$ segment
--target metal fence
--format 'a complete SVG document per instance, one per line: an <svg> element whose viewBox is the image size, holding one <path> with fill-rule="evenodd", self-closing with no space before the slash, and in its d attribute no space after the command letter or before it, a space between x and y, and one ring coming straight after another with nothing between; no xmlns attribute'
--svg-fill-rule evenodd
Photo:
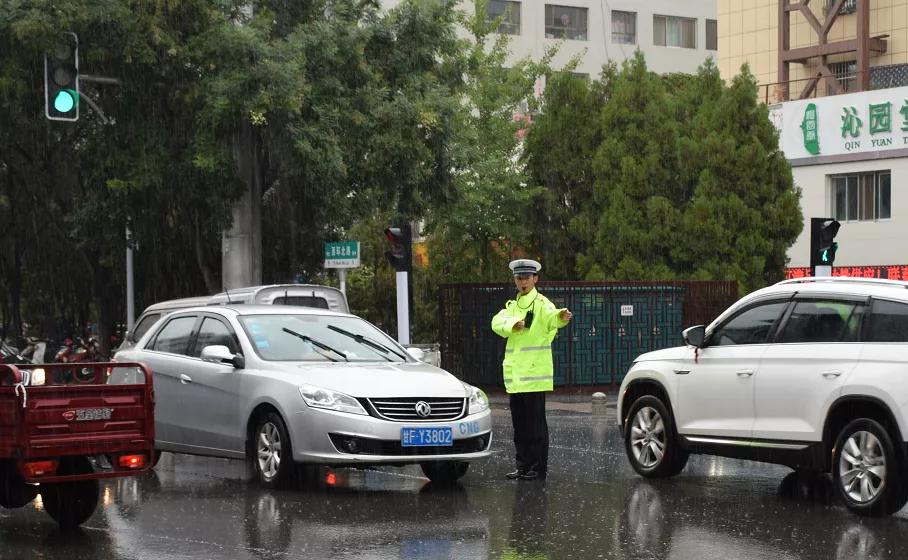
<svg viewBox="0 0 908 560"><path fill-rule="evenodd" d="M540 282L538 289L557 306L570 308L575 315L570 324L560 331L553 344L556 386L619 384L634 360L640 353L681 344L680 331L688 326L708 323L738 298L737 282L677 281L644 283L590 282ZM440 287L440 338L442 367L467 382L487 387L501 386L501 365L505 341L490 329L491 318L515 293L513 284L447 284Z"/></svg>

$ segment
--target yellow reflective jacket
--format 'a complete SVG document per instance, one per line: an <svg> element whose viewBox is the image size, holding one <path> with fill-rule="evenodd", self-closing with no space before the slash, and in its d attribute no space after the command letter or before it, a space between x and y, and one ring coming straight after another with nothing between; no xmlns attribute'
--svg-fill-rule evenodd
<svg viewBox="0 0 908 560"><path fill-rule="evenodd" d="M557 309L551 301L534 289L528 293L506 303L505 307L492 318L491 325L493 332L507 339L503 363L503 378L507 393L517 393L547 391L553 390L553 381L554 373L551 344L557 333L557 329L565 326L569 322L560 320L559 315L562 309ZM513 327L518 321L524 320L529 310L533 310L533 318L529 328L514 332Z"/></svg>

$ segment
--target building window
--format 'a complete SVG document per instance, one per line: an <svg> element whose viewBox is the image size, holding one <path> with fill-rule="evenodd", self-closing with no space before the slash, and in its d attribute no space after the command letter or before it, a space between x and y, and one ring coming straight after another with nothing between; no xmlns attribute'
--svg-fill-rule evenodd
<svg viewBox="0 0 908 560"><path fill-rule="evenodd" d="M717 51L717 20L706 19L706 29L705 48L708 50Z"/></svg>
<svg viewBox="0 0 908 560"><path fill-rule="evenodd" d="M654 15L654 44L658 46L663 46L689 48L696 48L696 19L671 16Z"/></svg>
<svg viewBox="0 0 908 560"><path fill-rule="evenodd" d="M578 40L587 40L588 26L588 10L584 8L546 4L545 9L545 36L548 38Z"/></svg>
<svg viewBox="0 0 908 560"><path fill-rule="evenodd" d="M891 171L886 171L835 176L832 177L833 214L838 221L867 221L882 220L891 218Z"/></svg>
<svg viewBox="0 0 908 560"><path fill-rule="evenodd" d="M846 61L828 64L830 69L843 88L845 92L855 91L856 87L856 61Z"/></svg>
<svg viewBox="0 0 908 560"><path fill-rule="evenodd" d="M839 11L839 14L843 14L854 13L857 9L857 0L845 0L845 1ZM824 12L827 13L832 10L837 0L825 0L824 7Z"/></svg>
<svg viewBox="0 0 908 560"><path fill-rule="evenodd" d="M619 11L613 10L611 13L612 42L623 44L636 44L636 13L632 12Z"/></svg>
<svg viewBox="0 0 908 560"><path fill-rule="evenodd" d="M492 23L501 18L501 21L496 31L501 34L520 35L520 13L521 3L517 1L497 0L489 0L487 7L487 15L486 19L487 23Z"/></svg>

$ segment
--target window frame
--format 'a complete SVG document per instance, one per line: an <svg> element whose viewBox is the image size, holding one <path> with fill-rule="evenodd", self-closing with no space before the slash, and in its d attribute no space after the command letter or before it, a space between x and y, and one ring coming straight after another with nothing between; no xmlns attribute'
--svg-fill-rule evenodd
<svg viewBox="0 0 908 560"><path fill-rule="evenodd" d="M796 294L790 302L784 313L781 321L777 326L769 343L776 344L852 344L861 342L864 330L864 324L869 314L870 298L862 296L851 296L844 294L811 293L809 294ZM864 307L863 314L857 328L857 334L853 340L783 342L780 337L788 325L798 303L816 301L832 303L840 303L853 306L852 313L845 321L845 327L860 307Z"/></svg>
<svg viewBox="0 0 908 560"><path fill-rule="evenodd" d="M502 21L494 32L498 34L505 34L515 36L520 36L522 24L521 20L522 2L517 0L489 0L486 9L485 20L487 24L493 23L498 17L502 17ZM505 10L493 18L489 12L493 2L500 2L505 4ZM510 20L508 14L512 15L516 14L516 23ZM516 27L516 32L506 30ZM516 10L509 9L516 6Z"/></svg>
<svg viewBox="0 0 908 560"><path fill-rule="evenodd" d="M706 18L705 21L705 30L704 45L706 50L718 52L718 20ZM710 23L713 27L713 32L711 38L710 31Z"/></svg>
<svg viewBox="0 0 908 560"><path fill-rule="evenodd" d="M589 8L585 6L573 6L567 5L546 3L544 6L544 35L546 39L563 40L589 41ZM568 28L556 27L550 23L550 19L554 21L554 13L550 13L556 9L562 9L571 10L578 15L578 19L583 21L584 25L582 31L577 27ZM567 36L567 30L572 29L578 30L573 36ZM550 36L549 30L562 30L562 37L553 32ZM579 26L579 22L575 25Z"/></svg>
<svg viewBox="0 0 908 560"><path fill-rule="evenodd" d="M908 307L908 302L895 299L891 299L883 297L870 297L868 303L869 310L865 315L861 331L861 337L860 342L866 344L908 344L908 341L904 342L898 341L876 341L864 340L865 333L869 332L870 322L873 315L873 307L876 302L882 302L900 305Z"/></svg>
<svg viewBox="0 0 908 560"><path fill-rule="evenodd" d="M892 169L828 175L829 183L829 197L831 209L831 215L840 222L884 222L892 219ZM870 218L865 218L867 202L863 195L867 186L865 181L867 177L872 177L872 200L870 204L872 213ZM888 216L882 217L884 185L882 179L888 175L888 181L886 187L888 198ZM840 187L844 187L844 197L845 207L840 216L839 199ZM852 203L855 207L852 213Z"/></svg>
<svg viewBox="0 0 908 560"><path fill-rule="evenodd" d="M201 359L201 352L202 348L198 348L198 356L196 353L201 327L207 318L220 323L225 327L232 338L235 348L231 350L234 354L242 354L242 347L239 341L236 331L227 319L219 315L208 313L200 314L199 321L194 326L189 349L188 357L197 359Z"/></svg>
<svg viewBox="0 0 908 560"><path fill-rule="evenodd" d="M633 45L638 45L637 22L637 12L622 10L611 10L610 15L611 31L610 40L612 44ZM616 23L615 14L620 14L623 16L632 16L632 22L633 30L630 42L615 40L616 33L615 24ZM618 35L626 36L629 34L626 32L617 32ZM622 24L627 25L626 20Z"/></svg>
<svg viewBox="0 0 908 560"><path fill-rule="evenodd" d="M703 348L716 348L740 346L752 346L756 344L770 344L774 339L781 323L791 308L791 303L795 294L774 294L758 300L749 302L745 305L726 318L707 333L704 342ZM757 307L780 303L785 305L768 331L766 339L762 342L758 343L725 345L713 343L713 339L718 332L741 315Z"/></svg>
<svg viewBox="0 0 908 560"><path fill-rule="evenodd" d="M653 14L653 45L668 48L676 48L697 49L698 39L697 18L692 18L684 16L657 14ZM684 40L683 27L682 29L680 45L669 44L668 37L668 25L670 20L677 20L681 23L687 21L692 23L691 29L693 33L691 46L684 46ZM660 17L663 21L663 30L662 34L663 40L661 44L657 42L658 33L656 32L657 26L657 21Z"/></svg>
<svg viewBox="0 0 908 560"><path fill-rule="evenodd" d="M145 350L162 354L185 357L190 358L189 352L195 340L195 336L201 319L201 314L193 313L187 314L172 314L167 316L159 329L154 334L145 348ZM195 319L191 328L189 336L187 340L186 347L183 352L171 352L157 349L156 346L160 335L173 321L187 318L193 318Z"/></svg>

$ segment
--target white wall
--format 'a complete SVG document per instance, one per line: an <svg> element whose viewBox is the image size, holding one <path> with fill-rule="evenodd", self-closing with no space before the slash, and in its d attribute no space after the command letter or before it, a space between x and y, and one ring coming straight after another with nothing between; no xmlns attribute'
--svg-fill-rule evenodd
<svg viewBox="0 0 908 560"><path fill-rule="evenodd" d="M521 35L511 37L512 60L516 60L528 55L535 59L540 59L547 47L561 43L560 51L554 62L555 68L561 68L575 55L582 55L581 63L575 71L598 77L602 67L609 60L620 62L633 56L637 46L643 51L650 69L658 73L673 72L694 72L710 56L717 58L717 52L705 50L706 32L706 19L717 19L716 0L521 0ZM545 38L545 4L588 8L588 40L557 40ZM680 16L697 19L697 49L653 46L653 14L659 15ZM616 44L611 42L611 10L636 12L637 45ZM381 0L386 9L400 4L402 0ZM463 9L472 9L472 2L465 0L462 4Z"/></svg>
<svg viewBox="0 0 908 560"><path fill-rule="evenodd" d="M838 245L834 266L885 265L895 265L908 264L908 256L905 249L908 245L908 229L905 225L908 214L908 194L900 188L908 178L908 158L893 158L846 163L793 167L794 182L802 189L801 207L804 217L804 229L796 242L788 251L789 267L809 267L810 217L831 217L832 201L829 175L891 170L891 219L874 222L868 221L843 222L836 238Z"/></svg>

